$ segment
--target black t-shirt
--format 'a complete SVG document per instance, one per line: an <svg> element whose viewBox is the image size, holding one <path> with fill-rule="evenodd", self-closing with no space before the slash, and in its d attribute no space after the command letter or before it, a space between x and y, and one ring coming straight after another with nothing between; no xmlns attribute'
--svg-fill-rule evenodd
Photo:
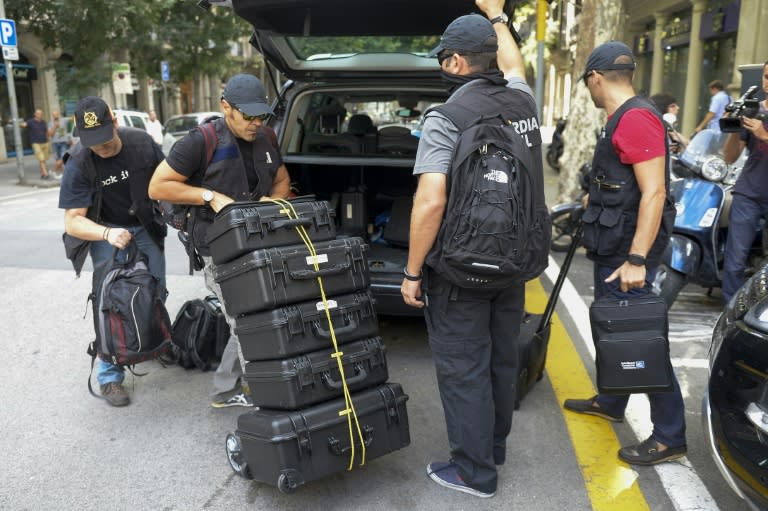
<svg viewBox="0 0 768 511"><path fill-rule="evenodd" d="M101 220L105 223L109 223L121 226L133 226L140 225L139 219L129 212L132 203L128 178L131 170L140 160L135 159L129 152L124 149L115 156L104 159L97 156L93 158L96 166L98 177L102 184L102 203ZM59 208L68 209L89 208L93 203L95 192L86 173L77 167L73 159L68 159L60 189ZM154 157L158 164L164 159L159 145L153 143Z"/></svg>
<svg viewBox="0 0 768 511"><path fill-rule="evenodd" d="M166 158L168 165L177 172L188 177L193 184L200 184L203 173L195 175L199 170L207 168L208 164L204 137L200 131L196 130L176 142ZM253 154L253 143L239 138L235 137L246 171L249 189L253 191L258 183L258 178L255 168ZM278 165L282 163L280 152L276 151L275 155L278 160ZM274 147L272 140L263 130L258 136L266 136ZM271 129L265 127L261 130Z"/></svg>
<svg viewBox="0 0 768 511"><path fill-rule="evenodd" d="M38 120L33 118L26 121L27 125L28 134L30 143L44 143L48 142L47 127L47 123L43 120Z"/></svg>

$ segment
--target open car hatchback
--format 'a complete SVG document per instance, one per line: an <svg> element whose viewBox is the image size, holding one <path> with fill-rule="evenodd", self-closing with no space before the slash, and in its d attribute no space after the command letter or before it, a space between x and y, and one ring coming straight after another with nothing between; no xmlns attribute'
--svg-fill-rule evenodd
<svg viewBox="0 0 768 511"><path fill-rule="evenodd" d="M362 236L370 246L371 287L379 314L420 315L422 311L405 305L399 292L407 257L411 207L417 181L412 174L423 112L442 103L449 97L436 59L427 56L448 24L456 17L478 11L468 0L381 0L374 3L337 0L232 0L234 11L254 26L251 44L287 79L274 103L275 117L267 122L275 129L287 169L298 194L312 194L336 208L339 236Z"/></svg>

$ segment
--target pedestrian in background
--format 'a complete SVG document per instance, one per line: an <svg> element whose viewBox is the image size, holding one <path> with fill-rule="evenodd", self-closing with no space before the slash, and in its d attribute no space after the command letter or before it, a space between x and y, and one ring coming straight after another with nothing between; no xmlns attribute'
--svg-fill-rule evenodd
<svg viewBox="0 0 768 511"><path fill-rule="evenodd" d="M711 129L719 133L720 131L719 120L723 115L725 111L725 107L731 102L730 96L725 92L723 82L719 80L713 80L708 86L711 98L708 110L701 122L695 128L694 133L698 133L704 129Z"/></svg>
<svg viewBox="0 0 768 511"><path fill-rule="evenodd" d="M438 385L444 411L450 451L450 461L434 461L427 465L427 476L442 486L484 498L494 496L498 482L497 466L505 463L507 437L511 429L518 369L518 338L524 309L525 287L523 280L503 289L470 289L457 287L426 263L428 255L433 253L448 199L447 189L459 130L449 119L436 111L425 116L414 168L418 183L411 219L409 254L401 289L405 304L424 308L429 342L435 362ZM439 45L431 52L438 58L443 78L453 92L447 103L455 102L478 115L498 116L510 125L518 121L536 127L527 133L534 163L530 171L542 174L541 142L533 93L526 83L524 62L507 24L503 0L475 0L485 16L475 14L459 17L446 28ZM522 136L511 128L508 137Z"/></svg>
<svg viewBox="0 0 768 511"><path fill-rule="evenodd" d="M668 241L675 215L674 204L669 198L669 180L666 170L669 164L666 130L660 114L651 102L636 95L632 85L635 63L634 54L623 42L611 41L598 46L590 55L582 78L596 107L604 109L608 115L608 120L600 135L593 159L587 207L582 217L584 228L583 244L587 250L587 257L594 262L594 300L607 296L622 298L640 297L651 292L651 285L663 251ZM673 375L673 392L648 394L654 431L650 437L638 444L620 448L617 457L630 464L651 465L681 457L687 453L685 434L685 409L678 381ZM567 399L563 407L574 412L592 415L614 422L623 422L629 395L597 395L587 399ZM604 221L612 218L622 218L619 222Z"/></svg>
<svg viewBox="0 0 768 511"><path fill-rule="evenodd" d="M40 179L45 180L52 179L47 166L47 162L50 157L50 149L48 127L43 117L43 111L40 109L36 109L33 117L25 121L21 124L21 128L27 128L29 140L35 156L39 164L40 172Z"/></svg>
<svg viewBox="0 0 768 511"><path fill-rule="evenodd" d="M677 121L680 108L675 97L668 93L658 93L649 98L654 103L661 114L670 138L674 144L670 149L672 152L677 153L684 151L690 140L677 131Z"/></svg>
<svg viewBox="0 0 768 511"><path fill-rule="evenodd" d="M48 124L48 133L49 134L55 162L54 169L54 176L60 178L63 172L63 155L69 149L70 143L70 134L68 133L66 120L61 118L59 111L53 111L51 119Z"/></svg>
<svg viewBox="0 0 768 511"><path fill-rule="evenodd" d="M747 267L749 253L758 232L757 227L761 218L768 219L768 121L762 121L752 118L742 117L742 131L735 133L730 133L723 148L724 158L727 164L735 162L746 147L750 152L733 190L733 201L731 206L728 233L724 258L724 265L722 289L726 304L746 280L745 271ZM762 89L768 98L768 61L762 69ZM768 115L768 100L762 100L759 105L759 112Z"/></svg>
<svg viewBox="0 0 768 511"><path fill-rule="evenodd" d="M75 119L79 142L65 159L65 169L59 196L59 207L65 210L65 232L78 239L90 241L90 254L94 269L94 294L100 283L95 281L100 269L112 259L115 248L123 250L133 241L147 258L148 270L166 287L164 244L166 229L147 191L153 171L164 158L161 149L144 130L119 126L110 108L101 98L90 96L80 100L76 106ZM122 384L124 377L124 369L98 358L96 376L102 395L111 406L124 406L130 404L130 399Z"/></svg>
<svg viewBox="0 0 768 511"><path fill-rule="evenodd" d="M199 126L175 143L168 156L158 167L150 183L149 194L154 199L195 206L190 236L194 247L202 257L205 264L203 269L206 285L220 300L231 334L214 377L213 407L253 406L249 391L242 380L244 361L235 329L234 318L226 312L226 302L222 298L220 287L213 278L213 265L205 238L208 227L212 224L215 214L232 201L263 200L269 198L287 198L290 191L290 177L279 152L274 131L263 124L267 116L274 114L267 103L265 89L261 81L249 74L237 74L227 82L220 102L225 117L212 120L216 135L216 143L211 160L207 159L206 139Z"/></svg>
<svg viewBox="0 0 768 511"><path fill-rule="evenodd" d="M163 142L163 126L157 118L155 110L150 110L148 114L150 120L147 126L147 131L155 142L161 146Z"/></svg>

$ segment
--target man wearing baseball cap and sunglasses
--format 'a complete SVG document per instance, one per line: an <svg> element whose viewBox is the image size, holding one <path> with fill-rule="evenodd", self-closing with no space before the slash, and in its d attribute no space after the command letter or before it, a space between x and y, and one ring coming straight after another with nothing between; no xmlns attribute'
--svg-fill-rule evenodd
<svg viewBox="0 0 768 511"><path fill-rule="evenodd" d="M589 57L582 78L596 107L604 109L608 116L595 149L586 208L582 217L584 229L583 244L587 251L587 257L594 262L595 300L608 295L621 299L646 295L651 292L651 284L670 235L675 216L674 202L670 199L668 174L669 150L666 132L660 113L650 101L636 95L632 85L635 63L632 51L623 42L611 41L596 47ZM679 384L673 374L673 391L648 394L653 425L653 432L644 442L619 449L618 457L627 463L639 465L651 465L679 458L686 453L685 426L685 410ZM612 422L623 422L629 395L610 395L600 394L587 399L566 399L563 407L573 412L596 416Z"/></svg>
<svg viewBox="0 0 768 511"><path fill-rule="evenodd" d="M216 213L229 203L236 201L260 200L267 197L286 198L290 190L290 177L279 152L275 132L263 123L273 113L267 102L265 89L261 81L249 74L237 74L227 82L221 100L224 117L210 121L215 131L214 137L209 126L200 126L175 143L167 157L157 168L149 186L149 194L154 199L195 206L192 216L193 220L188 224L189 236L195 250L201 255L205 265L203 269L207 287L219 297L232 333L214 377L215 396L212 405L217 408L232 406L253 406L246 388L242 387L243 363L238 339L234 332L233 318L226 311L219 287L213 279L210 252L205 240L207 231ZM213 152L208 152L213 143Z"/></svg>

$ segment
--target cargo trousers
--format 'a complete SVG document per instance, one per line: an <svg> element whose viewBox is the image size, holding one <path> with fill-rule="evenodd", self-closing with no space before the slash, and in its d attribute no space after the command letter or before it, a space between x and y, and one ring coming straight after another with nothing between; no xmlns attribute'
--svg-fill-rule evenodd
<svg viewBox="0 0 768 511"><path fill-rule="evenodd" d="M525 287L523 282L504 289L467 289L456 287L428 267L425 282L425 316L430 346L436 366L437 382L445 417L451 456L463 481L471 487L484 492L495 492L497 485L496 465L504 463L506 455L506 439L510 431L515 401L515 391L518 368L518 340L524 309Z"/></svg>

